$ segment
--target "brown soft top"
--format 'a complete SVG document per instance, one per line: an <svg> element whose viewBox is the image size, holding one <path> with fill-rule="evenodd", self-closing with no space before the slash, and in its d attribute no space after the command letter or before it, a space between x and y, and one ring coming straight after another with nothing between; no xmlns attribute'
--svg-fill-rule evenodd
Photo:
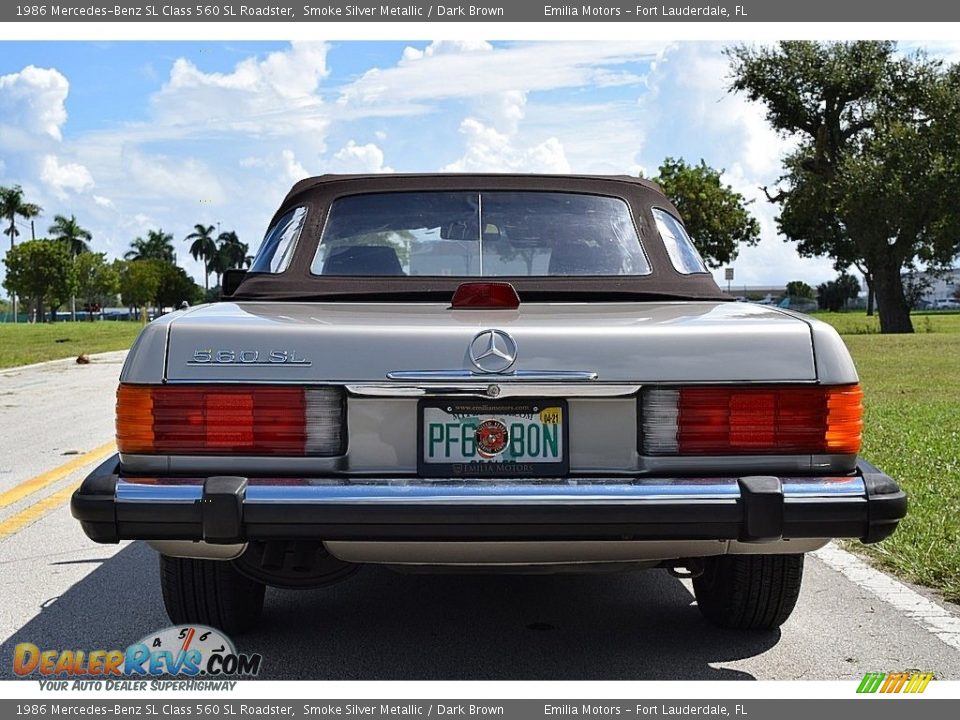
<svg viewBox="0 0 960 720"><path fill-rule="evenodd" d="M230 298L236 300L430 300L449 299L461 282L477 282L479 277L378 276L372 277L314 275L310 269L329 209L336 199L350 195L394 192L457 191L528 191L561 192L608 196L624 200L629 206L652 269L648 275L515 277L497 276L496 281L512 282L522 300L647 300L662 299L733 300L719 289L710 273L682 274L674 268L656 228L652 208L659 207L680 219L679 213L655 182L628 176L518 174L470 174L436 173L432 174L402 174L322 175L298 181L289 191L270 222L270 226L292 208L306 206L308 211L297 247L288 268L282 273L247 273Z"/></svg>

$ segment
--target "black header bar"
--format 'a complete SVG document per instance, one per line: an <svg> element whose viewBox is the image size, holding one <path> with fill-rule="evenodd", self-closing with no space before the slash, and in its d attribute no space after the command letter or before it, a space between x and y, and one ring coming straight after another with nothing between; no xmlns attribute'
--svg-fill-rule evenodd
<svg viewBox="0 0 960 720"><path fill-rule="evenodd" d="M947 22L960 20L960 3L945 3L941 0L807 0L801 4L791 0L746 0L711 2L546 2L542 0L477 0L465 3L440 3L417 0L405 2L375 2L332 0L229 0L217 2L143 2L139 0L34 0L30 2L3 3L0 7L0 22L442 22L813 22Z"/></svg>

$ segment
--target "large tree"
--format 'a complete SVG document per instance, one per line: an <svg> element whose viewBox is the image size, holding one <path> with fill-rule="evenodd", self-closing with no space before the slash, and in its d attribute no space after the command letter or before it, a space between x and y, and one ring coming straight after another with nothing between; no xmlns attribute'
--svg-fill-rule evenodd
<svg viewBox="0 0 960 720"><path fill-rule="evenodd" d="M54 308L58 307L69 298L74 290L75 279L73 261L68 246L64 243L39 239L26 241L8 251L5 259L7 270L3 285L12 294L22 296L36 309L36 317L41 321L45 319L44 307L46 303Z"/></svg>
<svg viewBox="0 0 960 720"><path fill-rule="evenodd" d="M194 280L188 275L184 269L178 266L150 261L156 264L160 279L153 302L157 308L171 307L175 310L180 308L183 302L193 304L203 299L203 292Z"/></svg>
<svg viewBox="0 0 960 720"><path fill-rule="evenodd" d="M106 262L106 255L102 253L85 252L75 257L74 262L77 295L85 305L92 306L97 305L101 307L114 304L120 289L120 279L116 268L111 264Z"/></svg>
<svg viewBox="0 0 960 720"><path fill-rule="evenodd" d="M14 247L16 238L20 233L16 226L17 217L28 219L34 218L42 212L42 208L38 205L24 201L23 189L18 184L11 187L0 186L0 216L10 224L2 231L9 236L11 251ZM17 296L13 293L13 320L17 323L18 307Z"/></svg>
<svg viewBox="0 0 960 720"><path fill-rule="evenodd" d="M138 237L131 242L131 250L126 253L124 257L128 260L157 260L171 264L175 263L175 249L173 243L173 235L160 229L148 231L146 239Z"/></svg>
<svg viewBox="0 0 960 720"><path fill-rule="evenodd" d="M90 252L88 243L92 240L92 234L78 223L75 216L71 214L70 218L57 214L54 219L54 223L48 228L51 239L65 243L70 250L71 254L75 259L82 254ZM71 308L71 320L76 321L76 298L72 296L70 300Z"/></svg>
<svg viewBox="0 0 960 720"><path fill-rule="evenodd" d="M784 42L768 47L736 47L728 51L732 65L732 88L765 105L770 125L797 141L797 148L787 157L780 187L767 195L780 206L779 227L788 239L796 242L801 256L832 256L839 271L854 265L862 272L877 301L882 332L913 332L902 280L903 270L918 260L933 266L948 263L960 249L960 208L955 200L960 190L960 72L920 54L898 56L894 42L863 42L836 43Z"/></svg>
<svg viewBox="0 0 960 720"><path fill-rule="evenodd" d="M211 271L215 273L218 287L221 283L221 276L226 270L243 267L249 267L251 259L248 255L249 248L247 244L242 242L234 231L228 231L220 234L217 239L217 250L210 267Z"/></svg>
<svg viewBox="0 0 960 720"><path fill-rule="evenodd" d="M54 217L54 222L49 228L49 238L67 243L74 258L84 252L89 252L89 243L92 239L92 234L87 230L79 225L75 216L68 217L59 214Z"/></svg>
<svg viewBox="0 0 960 720"><path fill-rule="evenodd" d="M16 237L20 234L16 226L16 218L30 219L39 215L43 211L40 206L25 201L22 188L18 184L11 187L0 187L0 217L7 221L8 225L2 232L10 237L11 250L14 246Z"/></svg>
<svg viewBox="0 0 960 720"><path fill-rule="evenodd" d="M729 263L735 259L741 244L754 245L760 240L760 226L747 208L751 202L721 180L722 172L709 167L702 158L698 165L689 165L681 159L666 158L658 170L658 175L652 179L658 183L682 216L688 233L708 266L715 268Z"/></svg>
<svg viewBox="0 0 960 720"><path fill-rule="evenodd" d="M205 290L209 290L209 275L211 271L211 262L217 254L217 244L213 234L215 225L205 226L199 223L194 226L194 231L185 237L186 241L193 241L189 249L190 254L195 260L203 260L205 273L204 278L205 282L204 286Z"/></svg>
<svg viewBox="0 0 960 720"><path fill-rule="evenodd" d="M837 279L822 283L817 288L817 301L820 309L837 312L845 308L848 301L857 298L861 289L859 281L853 276L842 272Z"/></svg>
<svg viewBox="0 0 960 720"><path fill-rule="evenodd" d="M119 277L119 286L122 302L129 308L142 309L142 321L146 321L146 308L155 300L162 278L162 270L159 268L166 264L161 261L139 260L130 261L118 260L114 264Z"/></svg>

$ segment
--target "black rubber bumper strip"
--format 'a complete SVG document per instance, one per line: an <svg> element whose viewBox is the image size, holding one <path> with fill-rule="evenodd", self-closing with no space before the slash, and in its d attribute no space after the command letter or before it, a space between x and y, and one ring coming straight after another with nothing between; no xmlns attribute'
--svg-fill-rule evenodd
<svg viewBox="0 0 960 720"><path fill-rule="evenodd" d="M309 538L329 540L695 540L734 540L764 542L784 538L857 538L874 543L890 535L906 512L906 496L894 481L871 465L861 462L858 468L866 488L866 497L826 500L822 497L784 497L781 479L768 476L739 478L740 497L736 500L685 499L651 502L532 503L472 503L436 504L420 502L248 502L245 497L248 479L234 476L212 477L204 481L202 499L195 502L115 501L119 461L114 457L95 470L74 494L70 508L88 536L97 542L114 543L122 539L173 539L228 543L274 538Z"/></svg>

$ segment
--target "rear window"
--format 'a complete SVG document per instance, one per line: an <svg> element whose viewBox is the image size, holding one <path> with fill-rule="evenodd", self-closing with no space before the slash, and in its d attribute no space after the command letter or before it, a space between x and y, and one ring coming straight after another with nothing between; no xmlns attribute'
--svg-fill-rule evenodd
<svg viewBox="0 0 960 720"><path fill-rule="evenodd" d="M288 267L294 252L303 224L306 213L305 207L298 207L283 215L267 232L250 268L250 272L275 273L281 273Z"/></svg>
<svg viewBox="0 0 960 720"><path fill-rule="evenodd" d="M333 203L312 264L312 273L327 276L456 276L479 277L506 276L572 276L645 275L651 272L627 204L618 198L570 193L532 192L429 192L366 193L339 198Z"/></svg>

